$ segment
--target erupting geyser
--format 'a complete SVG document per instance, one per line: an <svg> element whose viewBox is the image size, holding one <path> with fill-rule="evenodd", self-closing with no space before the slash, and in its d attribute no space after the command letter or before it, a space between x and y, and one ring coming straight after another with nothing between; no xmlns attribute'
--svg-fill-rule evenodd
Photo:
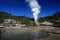
<svg viewBox="0 0 60 40"><path fill-rule="evenodd" d="M38 3L37 0L26 0L26 2L28 2L32 12L33 12L33 16L35 21L35 25L36 23L38 27L39 24L38 21L38 15L40 12L41 7Z"/></svg>

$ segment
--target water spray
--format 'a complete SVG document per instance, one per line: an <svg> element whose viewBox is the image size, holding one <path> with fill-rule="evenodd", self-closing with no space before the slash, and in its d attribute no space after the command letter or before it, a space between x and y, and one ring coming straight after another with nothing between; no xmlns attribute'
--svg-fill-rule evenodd
<svg viewBox="0 0 60 40"><path fill-rule="evenodd" d="M26 2L28 2L32 12L33 12L33 15L35 22L36 25L39 26L38 20L38 16L40 12L41 6L39 5L37 0L26 0Z"/></svg>

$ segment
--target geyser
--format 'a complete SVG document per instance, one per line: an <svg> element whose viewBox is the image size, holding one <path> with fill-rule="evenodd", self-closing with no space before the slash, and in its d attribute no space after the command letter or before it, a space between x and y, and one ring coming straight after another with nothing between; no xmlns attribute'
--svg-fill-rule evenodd
<svg viewBox="0 0 60 40"><path fill-rule="evenodd" d="M32 12L33 12L33 16L35 21L35 25L36 23L38 27L39 24L38 21L38 16L40 12L41 6L39 5L37 0L26 0L26 2L28 2Z"/></svg>

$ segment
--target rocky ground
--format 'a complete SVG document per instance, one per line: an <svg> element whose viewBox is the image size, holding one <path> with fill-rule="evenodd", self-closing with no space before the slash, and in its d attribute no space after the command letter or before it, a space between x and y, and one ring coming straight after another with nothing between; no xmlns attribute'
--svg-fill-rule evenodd
<svg viewBox="0 0 60 40"><path fill-rule="evenodd" d="M37 40L60 40L60 34L49 34L51 35L45 38L39 39L34 39Z"/></svg>
<svg viewBox="0 0 60 40"><path fill-rule="evenodd" d="M2 32L2 36L0 32L0 40L2 38L2 40L5 40L6 39L6 40L21 40L22 39L22 40L60 40L60 33L59 32L60 32L60 30L54 31L54 30L51 32L51 31L50 32L46 32L46 30L44 28L41 28L41 29L40 28L34 28L33 26L32 28L19 28L19 27L13 27L13 28L12 27L7 27L7 28L6 27L4 32ZM39 36L39 38L33 38L37 36L37 34L40 34L38 35ZM58 33L57 31L59 31ZM39 32L39 33L36 33ZM48 36L47 35L48 35ZM43 36L44 36L44 37ZM43 38L42 37L43 37Z"/></svg>

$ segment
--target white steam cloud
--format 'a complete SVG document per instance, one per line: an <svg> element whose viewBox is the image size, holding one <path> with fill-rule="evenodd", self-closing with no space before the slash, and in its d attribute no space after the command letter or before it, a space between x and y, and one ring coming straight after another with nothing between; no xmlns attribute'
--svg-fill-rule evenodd
<svg viewBox="0 0 60 40"><path fill-rule="evenodd" d="M37 0L26 0L26 2L28 2L32 12L33 12L33 16L36 24L38 25L38 15L40 12L41 7L38 3Z"/></svg>

